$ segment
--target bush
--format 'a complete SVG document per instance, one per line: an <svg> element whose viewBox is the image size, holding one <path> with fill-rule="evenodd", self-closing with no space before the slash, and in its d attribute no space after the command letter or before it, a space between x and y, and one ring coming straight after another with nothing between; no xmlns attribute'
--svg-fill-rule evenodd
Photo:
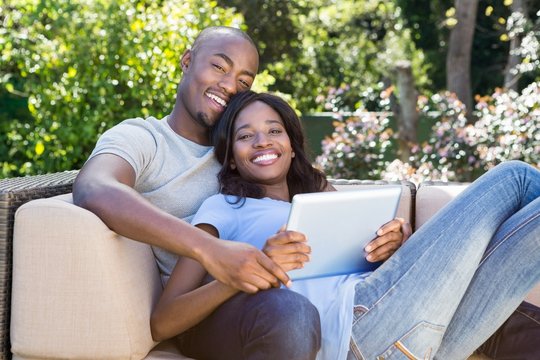
<svg viewBox="0 0 540 360"><path fill-rule="evenodd" d="M386 163L388 155L392 153L392 141L393 131L389 125L390 121L386 113L379 113L365 112L348 118L343 121L334 121L335 130L332 135L322 141L322 154L316 158L316 165L330 176L338 178L348 178L375 179L380 177Z"/></svg>
<svg viewBox="0 0 540 360"><path fill-rule="evenodd" d="M20 0L14 5L0 5L2 26L0 30L0 76L3 92L24 99L28 108L26 115L3 114L0 142L7 145L7 151L0 153L3 177L40 173L79 168L92 150L98 136L105 130L126 118L151 115L159 118L169 113L174 102L177 84L180 78L179 60L182 53L202 28L212 25L241 25L242 19L231 11L216 7L215 2L192 0L179 2L171 0L158 1L100 0L91 1L73 0L42 1L32 0Z"/></svg>
<svg viewBox="0 0 540 360"><path fill-rule="evenodd" d="M336 123L335 132L322 142L323 154L316 159L317 166L333 177L339 177L399 180L406 179L417 183L426 180L471 181L500 162L510 160L522 160L540 168L540 94L540 82L531 84L519 94L512 91L506 92L498 90L491 96L477 97L475 115L479 120L473 125L467 124L464 105L453 94L446 92L433 95L429 98L419 97L418 106L421 113L421 124L432 124L431 129L419 143L411 148L411 155L407 164L396 159L396 148L391 140L393 132L388 116L377 117L371 113L364 114L360 120L349 120Z"/></svg>

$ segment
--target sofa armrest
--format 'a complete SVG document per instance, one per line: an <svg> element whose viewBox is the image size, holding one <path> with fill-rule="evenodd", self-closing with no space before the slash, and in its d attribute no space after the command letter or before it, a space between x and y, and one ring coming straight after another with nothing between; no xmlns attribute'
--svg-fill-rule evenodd
<svg viewBox="0 0 540 360"><path fill-rule="evenodd" d="M415 221L416 225L415 229L417 229L427 221L439 210L450 201L461 193L469 185L465 183L429 182L421 183L416 194L416 208ZM531 291L528 295L525 300L537 306L540 306L540 282Z"/></svg>
<svg viewBox="0 0 540 360"><path fill-rule="evenodd" d="M162 289L158 270L150 246L120 236L111 231L96 215L72 204L71 194L32 201L20 207L16 214L14 232L11 331L12 352L16 358L30 359L45 358L98 358L102 359L125 358L143 358L155 344L151 336L149 322L151 311Z"/></svg>
<svg viewBox="0 0 540 360"><path fill-rule="evenodd" d="M23 204L31 200L48 197L71 192L73 182L77 174L77 170L65 172L34 176L3 179L0 180L0 290L0 359L11 359L9 326L10 322L12 265L12 250L14 215L17 209Z"/></svg>
<svg viewBox="0 0 540 360"><path fill-rule="evenodd" d="M469 183L430 182L425 182L420 184L417 191L416 198L415 225L415 230L421 226L439 210L464 190L465 190Z"/></svg>

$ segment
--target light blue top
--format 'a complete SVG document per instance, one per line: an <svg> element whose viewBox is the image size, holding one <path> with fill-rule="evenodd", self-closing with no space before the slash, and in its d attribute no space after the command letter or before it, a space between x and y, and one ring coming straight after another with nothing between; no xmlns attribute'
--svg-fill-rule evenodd
<svg viewBox="0 0 540 360"><path fill-rule="evenodd" d="M286 224L291 203L267 198L260 199L246 198L245 203L241 202L234 204L236 197L219 194L206 199L192 220L193 225L204 223L214 226L219 233L219 237L223 239L246 242L255 246L260 249L264 246L267 238L276 233L282 225ZM304 295L315 305L319 312L321 320L322 336L322 345L317 358L327 360L346 359L348 351L352 325L354 292L355 285L368 274L346 275L304 280L298 280L293 283L292 290Z"/></svg>

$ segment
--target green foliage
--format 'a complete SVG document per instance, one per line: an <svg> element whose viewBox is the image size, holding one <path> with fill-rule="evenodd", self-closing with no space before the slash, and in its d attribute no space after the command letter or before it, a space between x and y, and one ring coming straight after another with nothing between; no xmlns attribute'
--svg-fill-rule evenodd
<svg viewBox="0 0 540 360"><path fill-rule="evenodd" d="M474 94L482 94L491 93L498 87L503 86L504 70L507 63L511 33L516 31L510 24L512 16L511 7L512 1L481 0L478 5L471 65L472 89ZM449 0L434 1L428 0L396 0L397 4L403 11L402 18L406 27L412 31L412 38L418 48L422 50L426 57L426 62L432 65L427 69L427 75L432 81L431 92L437 92L446 87L446 60L447 42L449 31L455 20L453 16L453 8L455 1ZM540 20L540 0L527 0L529 12L527 16L531 24L538 24ZM534 74L530 73L526 75L520 83L520 89L524 88L529 84L537 79L540 74L536 65ZM520 36L531 36L529 25ZM525 60L528 54L520 54Z"/></svg>
<svg viewBox="0 0 540 360"><path fill-rule="evenodd" d="M317 97L346 85L350 93L362 94L383 81L392 81L395 61L405 59L412 61L417 84L422 87L429 82L425 75L425 67L422 53L415 48L409 30L403 27L400 11L393 1L384 1L372 0L359 2L354 0L328 2L320 0L308 2L299 0L290 2L292 17L296 28L301 30L298 34L299 45L302 51L299 55L283 55L281 59L269 65L268 69L276 78L275 86L271 87L290 94L297 100L301 111L322 110L324 106L316 101ZM365 104L359 104L355 101L346 104L350 109L365 108Z"/></svg>
<svg viewBox="0 0 540 360"><path fill-rule="evenodd" d="M0 99L15 98L25 103L28 111L2 111L0 127L2 177L40 173L79 168L88 156L98 136L106 129L126 118L154 116L161 117L170 112L175 98L177 84L180 78L179 59L187 44L191 43L200 30L211 25L241 25L243 19L231 10L220 9L215 2L196 0L179 1L167 0L160 1L108 0L19 0L0 4L0 51Z"/></svg>
<svg viewBox="0 0 540 360"><path fill-rule="evenodd" d="M257 44L260 55L260 65L261 69L266 69L268 65L281 60L287 57L295 60L300 54L299 39L300 28L296 27L293 21L294 17L303 10L296 2L277 0L217 0L221 6L232 7L237 11L243 15L245 24L247 28L247 32Z"/></svg>

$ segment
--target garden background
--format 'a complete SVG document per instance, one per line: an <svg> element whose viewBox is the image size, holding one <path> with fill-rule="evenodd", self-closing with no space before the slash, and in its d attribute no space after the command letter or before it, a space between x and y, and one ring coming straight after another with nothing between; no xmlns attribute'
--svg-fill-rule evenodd
<svg viewBox="0 0 540 360"><path fill-rule="evenodd" d="M501 161L518 158L540 168L540 0L384 0L289 0L222 0L214 1L184 0L0 0L0 178L80 169L102 131L127 118L151 115L160 118L171 112L180 75L179 57L201 29L210 25L229 25L243 28L257 41L261 55L260 72L254 89L278 92L293 104L302 117L315 163L333 177L422 181L432 179L470 181Z"/></svg>

